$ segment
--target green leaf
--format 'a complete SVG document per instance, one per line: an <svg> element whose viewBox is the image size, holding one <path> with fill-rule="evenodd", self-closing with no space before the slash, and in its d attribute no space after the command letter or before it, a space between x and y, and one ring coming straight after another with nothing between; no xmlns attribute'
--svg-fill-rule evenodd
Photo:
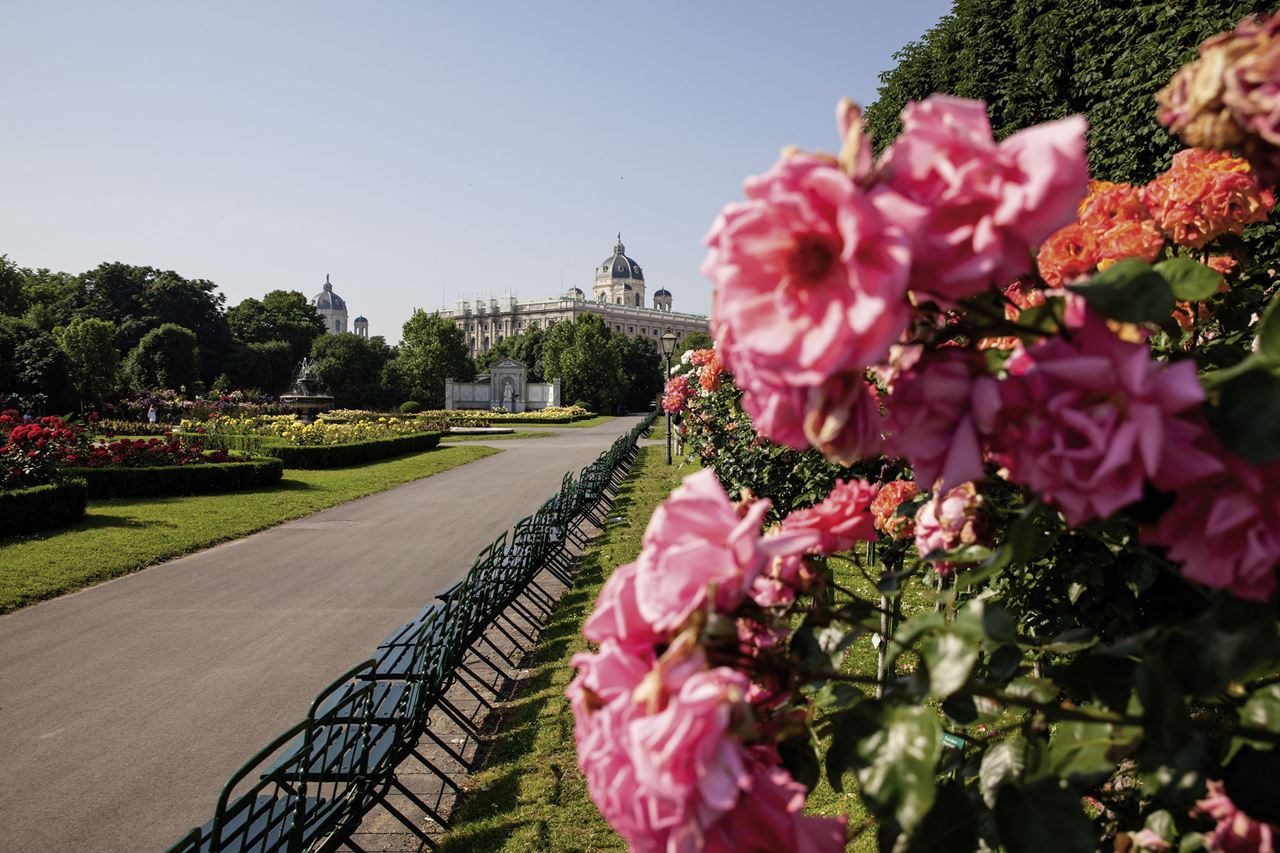
<svg viewBox="0 0 1280 853"><path fill-rule="evenodd" d="M1254 463L1263 463L1280 457L1280 377L1261 369L1252 369L1222 384L1214 425L1216 433L1230 449Z"/></svg>
<svg viewBox="0 0 1280 853"><path fill-rule="evenodd" d="M967 725L977 720L979 715L976 703L973 696L967 693L960 693L949 696L941 705L943 712L952 720L961 725Z"/></svg>
<svg viewBox="0 0 1280 853"><path fill-rule="evenodd" d="M1101 722L1065 721L1057 724L1050 741L1047 753L1047 766L1054 775L1067 778L1111 773L1137 736L1133 729L1119 727L1111 723Z"/></svg>
<svg viewBox="0 0 1280 853"><path fill-rule="evenodd" d="M1217 293L1224 280L1222 275L1202 263L1186 257L1175 257L1154 265L1154 269L1165 278L1175 299L1182 301L1198 301L1208 298Z"/></svg>
<svg viewBox="0 0 1280 853"><path fill-rule="evenodd" d="M1052 701L1058 696L1059 688L1051 679L1024 677L1013 680L1003 691L1010 697L1027 699L1037 703L1047 703Z"/></svg>
<svg viewBox="0 0 1280 853"><path fill-rule="evenodd" d="M1258 691L1251 696L1242 708L1240 715L1242 724L1275 732L1280 731L1280 684L1272 684Z"/></svg>
<svg viewBox="0 0 1280 853"><path fill-rule="evenodd" d="M1001 646L989 656L987 663L988 671L993 679L1000 681L1010 678L1016 671L1022 660L1023 652L1018 646L1011 644Z"/></svg>
<svg viewBox="0 0 1280 853"><path fill-rule="evenodd" d="M1167 842L1172 842L1177 834L1176 824L1171 814L1166 810L1162 809L1149 814L1144 823L1144 828L1151 830Z"/></svg>
<svg viewBox="0 0 1280 853"><path fill-rule="evenodd" d="M882 710L879 728L858 743L857 754L861 764L857 774L862 796L871 811L878 816L891 815L908 834L919 823L932 806L935 798L935 769L941 750L940 727L936 713L933 709L921 707L893 707Z"/></svg>
<svg viewBox="0 0 1280 853"><path fill-rule="evenodd" d="M1080 651L1091 647L1097 644L1098 640L1092 629L1088 628L1077 628L1064 631L1049 640L1043 648L1047 651L1059 654L1065 654Z"/></svg>
<svg viewBox="0 0 1280 853"><path fill-rule="evenodd" d="M1056 853L1092 853L1098 845L1091 822L1083 811L1080 796L1054 778L1044 778L1025 786L1006 784L999 790L995 810L995 819L1001 840L1009 853L1041 853L1052 850Z"/></svg>
<svg viewBox="0 0 1280 853"><path fill-rule="evenodd" d="M1123 322L1157 322L1170 314L1174 307L1174 298L1169 283L1146 262L1136 259L1125 259L1096 274L1087 281L1079 284L1067 285L1067 289L1081 295L1096 310L1111 319Z"/></svg>
<svg viewBox="0 0 1280 853"><path fill-rule="evenodd" d="M1020 735L1015 735L1006 740L999 741L988 748L983 756L978 775L981 795L989 807L994 807L1000 787L1007 783L1021 781L1027 765L1028 745L1025 739Z"/></svg>
<svg viewBox="0 0 1280 853"><path fill-rule="evenodd" d="M1256 329L1256 352L1263 365L1273 372L1280 368L1280 306L1280 294L1276 295L1266 309Z"/></svg>
<svg viewBox="0 0 1280 853"><path fill-rule="evenodd" d="M955 631L932 634L923 641L921 650L929 678L930 692L934 695L945 698L965 685L979 654L977 643Z"/></svg>
<svg viewBox="0 0 1280 853"><path fill-rule="evenodd" d="M962 785L954 780L946 780L938 786L935 803L918 827L912 833L906 849L907 853L969 853L978 848L977 834L980 811L970 799Z"/></svg>
<svg viewBox="0 0 1280 853"><path fill-rule="evenodd" d="M1203 834L1198 832L1193 832L1183 836L1178 846L1179 853L1196 853L1207 850Z"/></svg>
<svg viewBox="0 0 1280 853"><path fill-rule="evenodd" d="M795 780L811 791L817 784L821 775L821 771L815 746L811 737L807 735L791 738L778 744L778 752L784 766Z"/></svg>

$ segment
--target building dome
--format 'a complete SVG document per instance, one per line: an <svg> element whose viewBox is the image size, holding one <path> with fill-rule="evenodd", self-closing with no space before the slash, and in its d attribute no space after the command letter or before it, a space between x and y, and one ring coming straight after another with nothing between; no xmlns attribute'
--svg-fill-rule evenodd
<svg viewBox="0 0 1280 853"><path fill-rule="evenodd" d="M672 294L665 288L661 288L653 294L656 297L671 297Z"/></svg>
<svg viewBox="0 0 1280 853"><path fill-rule="evenodd" d="M613 255L606 259L598 266L596 276L597 280L606 279L623 279L644 280L643 272L639 264L625 254L625 247L622 242L619 233L618 241L615 245Z"/></svg>
<svg viewBox="0 0 1280 853"><path fill-rule="evenodd" d="M580 288L572 287L566 291L566 296L575 300L581 300L585 299L585 294Z"/></svg>
<svg viewBox="0 0 1280 853"><path fill-rule="evenodd" d="M313 297L312 303L317 309L330 310L346 310L345 301L334 292L328 276L326 274L326 280L321 293Z"/></svg>
<svg viewBox="0 0 1280 853"><path fill-rule="evenodd" d="M317 294L311 301L316 311L324 321L328 334L339 334L347 331L348 311L344 300L335 293L327 275L321 294Z"/></svg>

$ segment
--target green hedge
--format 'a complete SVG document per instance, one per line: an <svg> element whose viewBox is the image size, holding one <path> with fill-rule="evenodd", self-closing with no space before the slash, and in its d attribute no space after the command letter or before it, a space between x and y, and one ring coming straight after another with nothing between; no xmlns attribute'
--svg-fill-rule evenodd
<svg viewBox="0 0 1280 853"><path fill-rule="evenodd" d="M66 481L13 490L0 490L0 537L37 531L70 524L83 517L86 509L88 494L84 479L71 479Z"/></svg>
<svg viewBox="0 0 1280 853"><path fill-rule="evenodd" d="M431 432L335 445L315 445L301 446L265 443L261 447L262 451L283 461L284 467L294 469L320 469L345 467L379 460L399 455L430 450L438 445L441 434Z"/></svg>
<svg viewBox="0 0 1280 853"><path fill-rule="evenodd" d="M283 466L279 459L267 458L239 462L217 463L204 463L176 466L73 468L68 470L86 482L89 496L96 499L111 498L161 496L239 491L275 484L282 478Z"/></svg>

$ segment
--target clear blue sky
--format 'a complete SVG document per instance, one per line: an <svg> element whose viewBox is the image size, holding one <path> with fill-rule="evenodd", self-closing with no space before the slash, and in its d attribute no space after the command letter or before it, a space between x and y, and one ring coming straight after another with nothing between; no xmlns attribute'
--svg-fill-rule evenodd
<svg viewBox="0 0 1280 853"><path fill-rule="evenodd" d="M784 144L834 150L834 103L843 94L867 104L897 48L920 35L950 8L947 0L800 2L341 2L44 2L7 3L0 80L5 129L0 135L0 251L21 265L79 272L112 259L216 280L231 304L279 287L315 294L328 273L353 312L368 315L372 332L395 340L412 307L434 309L470 295L547 296L573 284L589 290L592 267L609 254L618 230L651 284L672 290L675 310L708 312L711 286L698 274L702 238L722 204L740 196L741 177L766 169Z"/></svg>

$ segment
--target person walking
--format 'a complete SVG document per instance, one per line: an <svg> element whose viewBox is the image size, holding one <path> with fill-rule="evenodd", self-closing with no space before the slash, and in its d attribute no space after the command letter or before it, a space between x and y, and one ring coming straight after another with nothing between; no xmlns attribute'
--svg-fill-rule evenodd
<svg viewBox="0 0 1280 853"><path fill-rule="evenodd" d="M155 406L151 405L148 410L147 414L148 422L154 425L157 421L157 412Z"/></svg>

